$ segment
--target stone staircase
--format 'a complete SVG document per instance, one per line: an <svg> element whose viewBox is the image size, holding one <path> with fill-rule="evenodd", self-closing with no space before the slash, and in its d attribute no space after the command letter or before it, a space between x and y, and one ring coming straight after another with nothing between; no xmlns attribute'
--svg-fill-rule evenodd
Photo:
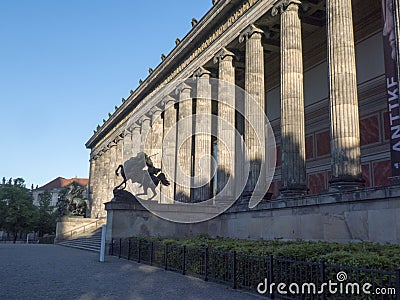
<svg viewBox="0 0 400 300"><path fill-rule="evenodd" d="M83 235L82 235L76 238L72 239L65 240L57 243L57 245L58 245L75 248L85 250L97 252L100 252L101 240L101 231L102 231L101 227L89 234Z"/></svg>

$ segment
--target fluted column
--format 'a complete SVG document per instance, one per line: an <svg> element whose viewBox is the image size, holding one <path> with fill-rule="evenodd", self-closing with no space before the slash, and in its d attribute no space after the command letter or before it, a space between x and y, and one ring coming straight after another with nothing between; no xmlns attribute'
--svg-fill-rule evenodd
<svg viewBox="0 0 400 300"><path fill-rule="evenodd" d="M109 201L112 200L108 198L109 183L108 178L109 178L110 158L111 157L110 153L110 149L107 147L102 151L104 152L102 156L103 158L102 182L102 188L101 197L99 203L99 217L106 217L106 213L104 205L104 203Z"/></svg>
<svg viewBox="0 0 400 300"><path fill-rule="evenodd" d="M90 160L90 164L89 183L89 205L89 209L91 212L93 205L95 192L96 184L95 185L96 179L96 159L93 157L91 157Z"/></svg>
<svg viewBox="0 0 400 300"><path fill-rule="evenodd" d="M177 158L176 187L175 200L182 202L190 202L190 192L192 169L192 139L193 129L192 122L184 121L182 120L192 115L192 106L191 89L189 85L183 83L177 88L176 92L179 96L178 124L177 153Z"/></svg>
<svg viewBox="0 0 400 300"><path fill-rule="evenodd" d="M98 156L96 166L98 166L97 174L96 179L96 187L94 199L91 210L91 216L94 218L98 218L100 212L102 200L103 186L103 182L104 162L104 154L101 150L98 154Z"/></svg>
<svg viewBox="0 0 400 300"><path fill-rule="evenodd" d="M281 193L285 196L293 196L306 194L307 190L306 179L305 135L304 102L304 94L303 71L301 20L300 21L299 10L302 1L296 0L289 1L280 1L273 7L272 16L280 13L281 21L280 33L281 39L281 120L282 182Z"/></svg>
<svg viewBox="0 0 400 300"><path fill-rule="evenodd" d="M250 163L249 175L244 192L248 195L252 193L260 176L261 165L265 160L265 151L263 142L258 141L265 139L265 126L264 122L265 100L264 75L264 52L261 40L263 31L253 25L249 25L240 35L239 42L246 41L245 68L245 91L251 96L252 100L246 95L245 100L245 128L244 139L247 150L246 155ZM251 120L254 128L252 128L247 120ZM252 104L254 100L259 106Z"/></svg>
<svg viewBox="0 0 400 300"><path fill-rule="evenodd" d="M355 54L353 29L352 8L351 0L327 0L326 7L327 5L328 58L330 89L330 102L331 136L332 174L331 187L339 189L346 188L354 188L363 186L363 181L361 175L360 150L360 141L359 118L357 88Z"/></svg>
<svg viewBox="0 0 400 300"><path fill-rule="evenodd" d="M200 67L194 74L194 78L196 81L196 109L194 134L195 144L194 153L194 175L193 182L195 187L191 190L193 191L191 202L198 202L210 199L211 191L211 143L212 102L211 95L210 72L202 67Z"/></svg>
<svg viewBox="0 0 400 300"><path fill-rule="evenodd" d="M133 127L131 126L124 131L123 144L123 153L122 163L132 157L132 150L133 144L132 135Z"/></svg>
<svg viewBox="0 0 400 300"><path fill-rule="evenodd" d="M176 129L175 125L177 120L177 113L174 105L176 101L174 98L168 95L163 99L164 107L164 126L163 131L162 154L162 166L161 164L162 171L170 182L170 186L163 186L161 192L161 203L173 203L174 197L174 193L176 165ZM171 129L174 128L175 130Z"/></svg>
<svg viewBox="0 0 400 300"><path fill-rule="evenodd" d="M123 145L124 137L120 135L117 138L115 141L117 145L116 150L116 161L113 170L112 169L114 181L114 187L118 185L120 181L120 178L117 177L115 173L115 171L119 165L121 165L123 162Z"/></svg>
<svg viewBox="0 0 400 300"><path fill-rule="evenodd" d="M162 152L163 125L163 120L161 116L162 109L158 106L154 106L151 111L151 125L150 136L149 151L148 155L150 155L154 166L157 168L161 168ZM152 200L160 202L161 197L160 197L162 186L161 182L156 189L157 195Z"/></svg>
<svg viewBox="0 0 400 300"><path fill-rule="evenodd" d="M141 136L140 151L145 152L147 155L149 141L148 136L149 131L150 127L150 117L146 114L147 115L143 115L140 121L141 121Z"/></svg>
<svg viewBox="0 0 400 300"><path fill-rule="evenodd" d="M130 157L135 157L140 152L141 146L141 128L139 124L137 123L136 123L132 125L132 138L131 136L132 142L131 153Z"/></svg>
<svg viewBox="0 0 400 300"><path fill-rule="evenodd" d="M117 160L117 145L116 141L114 141L109 144L109 148L108 152L110 153L109 156L109 165L107 171L108 177L107 198L110 201L113 197L113 188L115 187L114 183L115 179L115 172Z"/></svg>
<svg viewBox="0 0 400 300"><path fill-rule="evenodd" d="M229 179L234 180L237 174L235 174L235 152L236 148L235 137L235 131L219 124L223 120L227 124L228 124L235 128L235 71L233 63L234 54L223 47L216 55L214 58L214 63L218 63L218 77L219 81L218 90L218 120L219 125L217 131L218 158L217 181L217 194L221 191L227 183ZM229 188L224 194L229 197L234 195L234 190ZM224 143L220 141L226 141Z"/></svg>

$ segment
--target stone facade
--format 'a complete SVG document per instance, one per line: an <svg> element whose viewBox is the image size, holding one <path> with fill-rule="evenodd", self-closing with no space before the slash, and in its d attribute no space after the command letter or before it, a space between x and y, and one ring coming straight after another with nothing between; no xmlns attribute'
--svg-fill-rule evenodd
<svg viewBox="0 0 400 300"><path fill-rule="evenodd" d="M174 200L182 202L198 202L217 194L230 178L241 178L245 175L243 162L238 160L240 143L246 146L246 156L249 160L249 176L239 202L227 213L194 230L204 233L253 238L301 238L308 239L398 241L397 233L391 233L384 237L379 237L380 226L372 227L381 218L392 219L394 211L382 206L398 205L398 196L372 196L387 190L376 188L389 185L391 173L389 139L390 127L385 98L386 89L383 52L381 2L372 0L321 0L311 1L289 0L255 0L237 1L219 0L151 73L94 134L86 144L91 150L91 177L92 216L105 217L104 203L111 200L111 192L115 181L113 169L124 160L140 151L153 155L157 166L164 170L172 185L159 187L156 199L159 204L171 204ZM275 135L277 156L276 167L269 193L271 202L259 204L254 211L242 210L234 212L253 193L257 180L265 175L261 165L269 161L268 151L255 142L255 132L265 132L264 111L267 115ZM203 113L218 116L223 122L233 125L240 134L240 138L207 119L174 127L177 122L190 116ZM149 109L134 125L128 122L137 111L152 106L152 96L173 81L185 81L176 89L168 91L156 105L160 109ZM248 97L241 102L235 97L226 96L236 93L220 82L216 88L209 83L213 77L242 87L257 104L258 110L251 106ZM116 224L115 216L129 209L129 205L108 204L108 218L112 224ZM217 157L217 176L213 178L210 165L201 166L202 157ZM127 228L115 225L118 230L140 233L142 226L125 219ZM162 224L151 228L147 223L145 232L157 235L156 229L163 232ZM348 193L354 198L349 202L329 200L333 197L347 197ZM231 142L225 145L212 138L213 132ZM137 212L124 212L125 216L147 214L137 207ZM242 219L255 224L241 229ZM204 132L186 140L185 133L193 133ZM357 225L354 220L359 217L366 222ZM211 100L216 94L219 102L216 106ZM243 116L238 115L234 108L243 110ZM393 24L398 27L398 13ZM353 206L363 207L354 211ZM341 228L334 227L335 221ZM171 130L177 131L167 136Z"/></svg>

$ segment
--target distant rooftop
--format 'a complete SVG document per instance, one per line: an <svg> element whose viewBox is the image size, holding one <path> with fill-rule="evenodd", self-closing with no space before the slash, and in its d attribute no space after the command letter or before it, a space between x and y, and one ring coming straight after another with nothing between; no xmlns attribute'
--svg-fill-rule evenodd
<svg viewBox="0 0 400 300"><path fill-rule="evenodd" d="M57 177L57 178L42 186L36 189L37 190L50 190L60 188L62 188L74 182L76 182L81 186L87 186L89 181L88 178L74 178L68 179L61 177Z"/></svg>

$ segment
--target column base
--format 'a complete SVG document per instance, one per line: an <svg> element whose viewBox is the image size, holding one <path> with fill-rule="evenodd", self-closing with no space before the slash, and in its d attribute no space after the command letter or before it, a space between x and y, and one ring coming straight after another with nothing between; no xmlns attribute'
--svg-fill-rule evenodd
<svg viewBox="0 0 400 300"><path fill-rule="evenodd" d="M329 190L332 191L341 191L356 190L365 188L365 180L360 176L352 176L348 175L350 176L343 176L332 178L329 182L330 186Z"/></svg>
<svg viewBox="0 0 400 300"><path fill-rule="evenodd" d="M280 190L281 196L280 194L279 198L290 198L303 196L308 194L307 193L308 189L306 185L298 184L292 184L294 185L289 185L281 188Z"/></svg>

